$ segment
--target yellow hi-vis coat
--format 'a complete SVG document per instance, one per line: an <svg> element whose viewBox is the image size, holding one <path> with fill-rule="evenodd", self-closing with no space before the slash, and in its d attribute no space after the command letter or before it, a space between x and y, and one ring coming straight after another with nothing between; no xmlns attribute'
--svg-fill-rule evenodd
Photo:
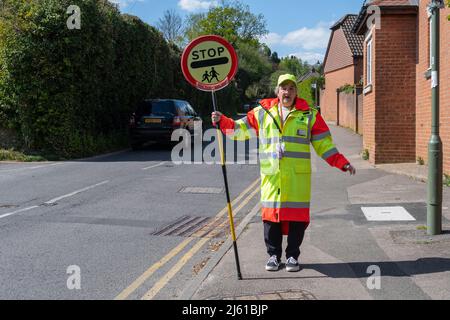
<svg viewBox="0 0 450 320"><path fill-rule="evenodd" d="M335 148L329 128L319 113L315 108L310 108L305 100L297 98L295 107L282 127L278 107L278 99L269 99L260 101L260 106L249 112L246 117L237 121L221 116L220 127L225 134L235 140L248 140L253 136L251 130L255 130L260 142L259 154L261 174L261 193L262 217L264 221L276 222L293 221L310 223L311 177L311 154L310 145L312 144L317 154L333 166L345 171L344 167L350 162Z"/></svg>

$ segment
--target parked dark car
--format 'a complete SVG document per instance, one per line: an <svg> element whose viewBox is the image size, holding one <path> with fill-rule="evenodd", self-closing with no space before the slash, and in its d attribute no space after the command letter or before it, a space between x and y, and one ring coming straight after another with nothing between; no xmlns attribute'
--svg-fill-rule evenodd
<svg viewBox="0 0 450 320"><path fill-rule="evenodd" d="M168 144L172 144L171 137L174 130L181 129L187 129L191 134L191 138L193 139L195 124L202 126L202 120L191 105L187 101L171 99L148 99L139 104L135 111L130 118L129 124L130 134L130 144L133 150L140 149L146 142L155 142Z"/></svg>

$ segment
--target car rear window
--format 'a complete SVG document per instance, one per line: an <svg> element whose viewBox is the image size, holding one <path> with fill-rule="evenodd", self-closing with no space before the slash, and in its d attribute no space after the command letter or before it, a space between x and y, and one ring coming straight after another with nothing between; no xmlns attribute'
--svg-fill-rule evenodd
<svg viewBox="0 0 450 320"><path fill-rule="evenodd" d="M156 102L152 102L152 113L156 114L161 113L166 113L177 114L177 112L173 101L158 101Z"/></svg>
<svg viewBox="0 0 450 320"><path fill-rule="evenodd" d="M146 101L142 103L141 103L138 108L137 113L139 116L154 114L170 113L175 115L177 114L175 106L173 101Z"/></svg>

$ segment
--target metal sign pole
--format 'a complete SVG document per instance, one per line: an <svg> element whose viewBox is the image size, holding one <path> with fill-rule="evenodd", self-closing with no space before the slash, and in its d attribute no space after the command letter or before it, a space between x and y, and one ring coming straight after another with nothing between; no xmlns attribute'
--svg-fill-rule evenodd
<svg viewBox="0 0 450 320"><path fill-rule="evenodd" d="M212 92L212 98L214 111L217 111L217 104L215 91L225 88L235 76L238 69L238 57L235 50L231 44L222 37L215 35L202 36L192 41L185 49L182 56L181 63L182 71L187 81L199 90L208 91ZM221 161L226 192L231 233L232 237L237 268L238 279L242 280L240 268L234 223L227 176L226 165L222 133L219 124L217 124L217 139L220 150ZM217 77L221 75L222 81ZM211 83L215 78L217 82Z"/></svg>
<svg viewBox="0 0 450 320"><path fill-rule="evenodd" d="M443 189L443 166L442 141L440 137L439 122L440 124L439 85L440 39L439 25L440 23L440 10L444 4L442 0L432 0L428 7L429 13L431 13L432 62L432 135L429 144L429 163L428 186L428 206L427 215L428 235L438 235L442 233L442 211Z"/></svg>
<svg viewBox="0 0 450 320"><path fill-rule="evenodd" d="M223 173L226 192L228 211L231 232L233 243L235 257L237 270L238 279L242 281L242 276L240 268L239 257L238 252L236 235L235 230L234 221L228 183L227 176L226 163L223 145L223 140L222 133L220 129L220 124L216 123L217 132L217 136L220 152L222 169ZM217 104L215 92L213 89L212 94L213 108L215 113L217 110Z"/></svg>

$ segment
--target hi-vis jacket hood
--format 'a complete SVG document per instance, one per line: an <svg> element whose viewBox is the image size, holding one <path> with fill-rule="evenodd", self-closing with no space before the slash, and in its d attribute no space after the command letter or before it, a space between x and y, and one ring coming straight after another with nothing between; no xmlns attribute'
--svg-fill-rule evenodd
<svg viewBox="0 0 450 320"><path fill-rule="evenodd" d="M305 100L297 98L295 107L287 117L286 122L282 126L279 114L278 99L272 99L262 100L259 106L249 112L245 118L235 121L224 116L220 119L220 127L227 136L235 140L246 140L258 135L260 143L259 155L261 171L261 189L262 217L264 221L279 222L287 221L310 222L311 176L311 153L310 149L311 143L318 155L328 162L330 166L336 167L344 171L344 167L350 162L335 148L329 128L317 110L309 107ZM280 145L283 145L283 157L278 156Z"/></svg>

